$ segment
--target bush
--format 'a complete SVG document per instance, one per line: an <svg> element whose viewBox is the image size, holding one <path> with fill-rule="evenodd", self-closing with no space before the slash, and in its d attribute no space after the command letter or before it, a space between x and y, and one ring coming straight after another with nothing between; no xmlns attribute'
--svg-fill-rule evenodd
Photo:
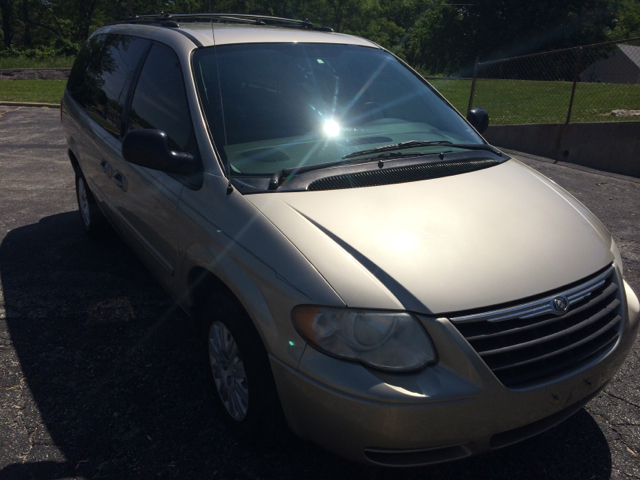
<svg viewBox="0 0 640 480"><path fill-rule="evenodd" d="M3 58L16 58L21 56L21 52L16 49L12 46L10 48L2 51L0 51L0 57Z"/></svg>
<svg viewBox="0 0 640 480"><path fill-rule="evenodd" d="M56 40L54 46L57 50L57 56L76 56L82 44L77 43L65 38L66 39L60 39Z"/></svg>
<svg viewBox="0 0 640 480"><path fill-rule="evenodd" d="M8 49L0 51L0 58L25 58L39 60L44 60L59 57L67 57L76 55L81 45L66 39L58 39L53 46L43 46L35 48L19 50L12 46Z"/></svg>

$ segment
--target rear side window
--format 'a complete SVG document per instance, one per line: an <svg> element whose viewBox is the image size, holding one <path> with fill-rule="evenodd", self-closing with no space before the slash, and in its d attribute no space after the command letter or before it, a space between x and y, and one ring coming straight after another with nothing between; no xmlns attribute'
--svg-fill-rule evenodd
<svg viewBox="0 0 640 480"><path fill-rule="evenodd" d="M129 130L140 129L156 129L164 131L169 139L170 147L176 151L196 153L194 147L195 142L180 62L176 54L172 51L166 48L154 45L149 52L139 77L133 97L129 118Z"/></svg>
<svg viewBox="0 0 640 480"><path fill-rule="evenodd" d="M73 65L67 84L67 89L69 93L85 110L92 102L92 98L97 90L94 80L96 71L100 70L99 53L104 43L105 35L97 35L90 37L80 50ZM90 71L92 77L87 77Z"/></svg>
<svg viewBox="0 0 640 480"><path fill-rule="evenodd" d="M72 70L68 84L69 92L74 99L80 103L89 115L115 137L119 137L122 125L123 109L126 98L126 87L130 82L138 64L151 41L135 37L122 35L100 35L90 38L79 54Z"/></svg>

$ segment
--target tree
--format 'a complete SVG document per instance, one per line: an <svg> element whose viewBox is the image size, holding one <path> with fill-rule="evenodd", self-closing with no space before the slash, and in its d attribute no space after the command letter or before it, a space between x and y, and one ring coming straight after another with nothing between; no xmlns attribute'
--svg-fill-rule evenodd
<svg viewBox="0 0 640 480"><path fill-rule="evenodd" d="M0 13L2 16L2 24L3 42L6 48L10 48L13 36L12 14L13 6L13 2L10 0L0 0Z"/></svg>
<svg viewBox="0 0 640 480"><path fill-rule="evenodd" d="M338 31L366 37L389 49L424 71L435 73L460 73L470 75L476 55L484 60L597 42L611 38L618 39L640 34L640 0L538 0L532 1L510 0L54 0L0 0L4 48L53 47L71 52L102 24L126 18L129 6L136 14L218 12L248 13L310 20L316 24L329 26Z"/></svg>
<svg viewBox="0 0 640 480"><path fill-rule="evenodd" d="M640 0L628 0L623 3L616 16L614 28L610 31L609 36L612 40L618 40L640 36Z"/></svg>
<svg viewBox="0 0 640 480"><path fill-rule="evenodd" d="M408 41L407 54L410 61L431 71L440 73L462 71L470 73L476 55L485 60L598 42L606 39L607 31L614 23L615 14L620 4L620 0L538 0L530 2L518 2L511 0L473 0L473 4L460 6L442 4L435 6L420 18Z"/></svg>

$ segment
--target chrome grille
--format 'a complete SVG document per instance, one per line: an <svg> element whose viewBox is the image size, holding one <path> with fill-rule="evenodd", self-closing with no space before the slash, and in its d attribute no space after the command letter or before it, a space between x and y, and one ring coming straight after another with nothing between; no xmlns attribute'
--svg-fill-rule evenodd
<svg viewBox="0 0 640 480"><path fill-rule="evenodd" d="M614 347L620 335L622 322L620 282L613 265L604 271L578 285L521 305L469 315L450 317L451 321L505 386L512 388L522 388L581 367ZM560 297L569 303L566 311L560 312L554 307L554 300Z"/></svg>

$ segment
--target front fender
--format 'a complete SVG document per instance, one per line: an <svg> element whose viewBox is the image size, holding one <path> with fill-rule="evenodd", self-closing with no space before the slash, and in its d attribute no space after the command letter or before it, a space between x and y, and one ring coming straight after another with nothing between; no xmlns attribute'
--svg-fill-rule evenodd
<svg viewBox="0 0 640 480"><path fill-rule="evenodd" d="M188 310L194 305L189 289L189 275L195 267L205 269L222 281L235 295L249 314L269 353L295 369L303 352L305 343L293 328L290 315L294 306L305 303L320 304L341 307L344 303L332 288L295 246L238 192L226 193L227 183L226 179L205 174L202 188L196 191L185 189L179 203L179 246L181 257L176 279L181 291L178 295L184 308Z"/></svg>

